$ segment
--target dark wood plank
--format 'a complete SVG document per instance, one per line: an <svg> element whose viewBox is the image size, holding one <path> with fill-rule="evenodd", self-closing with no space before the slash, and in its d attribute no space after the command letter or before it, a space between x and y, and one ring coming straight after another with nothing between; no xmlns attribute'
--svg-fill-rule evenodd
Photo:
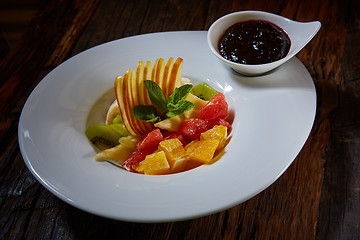
<svg viewBox="0 0 360 240"><path fill-rule="evenodd" d="M137 1L101 1L96 10L91 20L76 44L73 53L73 55L92 47L106 42L121 38L124 34L128 25L129 21L132 21L130 25L135 28L134 33L129 33L135 35L139 33L139 27L135 27L140 25L144 14L146 10L146 5L141 4ZM105 31L104 26L107 26Z"/></svg>
<svg viewBox="0 0 360 240"><path fill-rule="evenodd" d="M359 11L353 11L350 9L359 9L360 3L355 1L350 1L342 6L343 18L337 20L346 24L346 28L340 26L332 30L333 45L327 48L332 56L327 58L333 62L326 65L335 67L331 72L330 76L332 91L325 93L331 99L331 109L328 108L328 117L331 122L331 136L329 144L329 157L326 162L324 169L325 173L319 212L318 232L317 239L360 239L360 207L359 203L360 195L360 182L359 178L360 172L360 165L359 161L360 157L360 96L359 92L360 88L360 65L359 58L360 48L358 42L360 35L360 29L358 23L360 20L360 15ZM335 14L340 15L337 9ZM322 81L329 81L329 79L325 79Z"/></svg>
<svg viewBox="0 0 360 240"><path fill-rule="evenodd" d="M54 2L47 6L40 15L35 18L23 37L11 51L0 63L0 144L0 151L1 155L0 164L0 181L1 185L0 198L1 213L0 218L0 239L20 239L24 238L33 239L45 236L51 232L44 234L48 229L42 227L51 222L41 225L37 225L33 222L41 231L36 235L26 235L30 232L37 228L31 228L31 218L36 210L36 203L39 199L43 200L40 194L44 190L30 173L26 167L20 154L17 142L17 124L22 107L31 91L42 77L53 67L54 59L56 59L55 65L65 60L69 54L74 42L79 36L96 6L97 1L86 1L86 5L79 0L77 5L70 1ZM64 41L65 36L71 36L72 40ZM55 55L52 54L58 49L62 50ZM76 23L76 30L70 27Z"/></svg>
<svg viewBox="0 0 360 240"><path fill-rule="evenodd" d="M69 2L63 1L61 9L54 3L44 10L43 14L37 17L19 42L6 57L0 63L0 100L3 104L0 107L0 117L1 121L0 138L1 143L7 140L3 138L6 134L9 124L17 122L21 108L30 92L39 80L39 76L45 71L53 68L54 64L58 64L66 59L72 49L74 41L79 37L81 30L85 27L93 9L88 6L95 8L96 2L80 5L73 5ZM58 30L55 32L50 30L54 28ZM47 24L40 24L47 21ZM45 20L52 16L50 20ZM77 29L73 28L75 24ZM83 20L78 19L83 17Z"/></svg>

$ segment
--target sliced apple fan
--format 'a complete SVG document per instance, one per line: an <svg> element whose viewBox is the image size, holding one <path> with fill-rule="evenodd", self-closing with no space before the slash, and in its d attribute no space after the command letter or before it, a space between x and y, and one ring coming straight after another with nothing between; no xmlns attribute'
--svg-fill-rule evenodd
<svg viewBox="0 0 360 240"><path fill-rule="evenodd" d="M124 125L131 135L143 135L154 129L154 124L152 123L140 121L133 116L132 109L138 105L147 105L151 104L144 81L147 80L151 80L157 83L161 88L166 99L168 98L175 89L181 85L181 76L183 59L179 58L174 62L174 58L170 58L166 64L163 58L158 58L152 68L151 66L151 62L147 61L145 67L143 62L140 61L136 70L129 70L122 76L116 78L114 86L117 102Z"/></svg>

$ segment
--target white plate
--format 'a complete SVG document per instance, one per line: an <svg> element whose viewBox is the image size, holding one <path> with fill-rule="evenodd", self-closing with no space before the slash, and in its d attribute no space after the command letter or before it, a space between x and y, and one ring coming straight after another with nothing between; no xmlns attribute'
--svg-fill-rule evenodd
<svg viewBox="0 0 360 240"><path fill-rule="evenodd" d="M26 165L41 184L58 197L68 203L87 212L114 219L143 222L173 221L198 217L226 209L245 201L268 187L285 171L300 151L310 133L315 116L316 104L316 91L311 77L306 69L298 59L294 58L268 75L249 78L237 74L213 55L207 45L205 31L171 32L142 35L113 41L90 49L71 58L49 73L32 92L24 107L20 118L18 131L20 148ZM106 163L96 162L92 157L94 150L84 134L88 112L99 97L112 88L116 76L123 75L126 70L137 66L138 61L153 61L160 56L166 60L170 57L180 57L184 59L183 76L191 79L195 84L204 81L225 93L229 105L235 114L232 137L225 154L220 160L211 165L205 165L183 173L163 176L148 176L127 172Z"/></svg>

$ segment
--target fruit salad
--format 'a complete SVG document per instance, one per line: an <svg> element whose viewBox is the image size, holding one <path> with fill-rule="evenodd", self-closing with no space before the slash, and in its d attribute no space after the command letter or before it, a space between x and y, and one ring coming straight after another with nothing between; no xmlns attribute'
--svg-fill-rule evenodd
<svg viewBox="0 0 360 240"><path fill-rule="evenodd" d="M223 93L219 92L204 82L193 86L190 80L181 76L183 60L179 57L175 62L172 57L165 63L164 59L158 58L152 68L151 62L139 62L136 69L127 71L124 75L116 78L114 85L116 98L108 110L104 124L100 125L91 125L85 130L85 135L99 150L93 157L98 161L114 161L120 164L126 171L150 175L157 175L177 173L189 170L204 164L211 164L220 158L229 140L229 135L231 131L231 124L228 118L229 112L228 104Z"/></svg>

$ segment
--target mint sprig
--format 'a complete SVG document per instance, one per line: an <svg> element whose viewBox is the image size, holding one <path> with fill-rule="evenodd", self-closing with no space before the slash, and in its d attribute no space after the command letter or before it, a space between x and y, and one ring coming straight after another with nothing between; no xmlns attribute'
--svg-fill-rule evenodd
<svg viewBox="0 0 360 240"><path fill-rule="evenodd" d="M160 111L165 112L167 111L167 105L164 94L163 94L162 90L156 82L149 80L145 80L144 83L147 89L148 94L151 101Z"/></svg>
<svg viewBox="0 0 360 240"><path fill-rule="evenodd" d="M162 120L162 117L158 112L155 106L151 105L137 105L132 109L134 117L139 120L149 122L157 122Z"/></svg>
<svg viewBox="0 0 360 240"><path fill-rule="evenodd" d="M193 108L194 106L195 105L191 102L187 101L180 101L173 105L172 104L168 107L169 109L169 110L166 114L167 117L169 118L173 117L177 115L179 115Z"/></svg>
<svg viewBox="0 0 360 240"><path fill-rule="evenodd" d="M134 117L140 121L153 122L157 122L162 120L166 118L170 118L184 113L194 107L194 104L190 102L185 100L189 93L193 85L188 84L178 87L174 91L166 101L164 94L156 82L147 79L144 83L147 89L148 94L151 101L153 105L140 105L136 106L132 109Z"/></svg>

